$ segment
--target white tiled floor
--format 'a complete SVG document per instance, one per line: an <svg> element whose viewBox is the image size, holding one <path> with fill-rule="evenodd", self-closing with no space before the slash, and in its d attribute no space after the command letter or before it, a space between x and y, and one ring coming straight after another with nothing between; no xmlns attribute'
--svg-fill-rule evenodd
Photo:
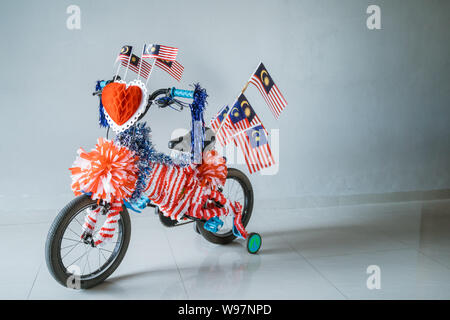
<svg viewBox="0 0 450 320"><path fill-rule="evenodd" d="M450 299L450 201L431 201L427 202L412 202L278 211L255 209L248 230L261 233L264 246L258 255L249 255L242 240L226 246L212 245L193 231L192 225L168 229L161 225L151 209L139 214L132 214L132 236L129 249L123 262L108 280L93 289L78 291L67 289L55 282L48 272L44 259L44 245L50 222L45 217L55 216L56 212L40 212L38 217L34 217L31 211L22 213L23 221L19 224L16 219L4 219L0 227L0 248L2 255L0 266L0 299ZM369 265L378 265L381 271L381 289L369 290L365 284L369 275L365 272Z"/></svg>

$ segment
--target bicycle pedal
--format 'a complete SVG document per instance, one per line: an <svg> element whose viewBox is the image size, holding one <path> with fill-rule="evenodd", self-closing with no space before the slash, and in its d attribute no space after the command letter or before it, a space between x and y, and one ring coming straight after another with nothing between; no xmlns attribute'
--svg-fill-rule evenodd
<svg viewBox="0 0 450 320"><path fill-rule="evenodd" d="M224 224L222 220L221 220L217 217L213 217L204 223L204 224L203 228L208 231L215 233L218 232L223 225Z"/></svg>

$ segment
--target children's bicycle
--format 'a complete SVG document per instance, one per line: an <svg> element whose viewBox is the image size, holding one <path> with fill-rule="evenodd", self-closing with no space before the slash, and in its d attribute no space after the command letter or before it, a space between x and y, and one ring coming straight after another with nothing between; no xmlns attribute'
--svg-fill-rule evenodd
<svg viewBox="0 0 450 320"><path fill-rule="evenodd" d="M189 202L184 209L174 208L177 200L187 198L190 191L193 198L204 186L196 175L203 167L195 165L176 166L155 164L146 184L145 194L137 200L117 202L94 198L90 192L83 192L64 207L58 214L50 228L46 243L46 262L51 275L63 286L86 289L99 284L111 275L123 260L130 242L131 226L129 211L141 211L145 208L152 207L162 224L167 227L176 227L191 223L195 231L203 236L206 240L216 244L226 245L239 237L246 239L248 253L257 253L261 246L261 236L256 233L246 233L245 229L251 218L254 201L252 185L246 175L238 169L225 167L226 173L224 184L215 189L203 193L204 202ZM146 103L145 110L139 117L138 121L142 120L152 105L156 105L161 109L170 108L182 111L188 104L176 98L193 98L194 91L171 88L157 90L150 94ZM196 135L190 133L169 141L169 148L178 152L191 152L191 139L196 139ZM204 140L202 144L202 154L210 154L214 152L215 138L212 129L204 128ZM167 200L162 194L162 184L165 190L171 189L178 196L174 204L173 198ZM135 123L128 131L143 128L142 124ZM101 97L104 88L93 93ZM116 78L103 84L115 83ZM227 205L229 214L219 214L226 211ZM173 174L178 174L177 178L172 178ZM185 202L179 201L179 207ZM162 172L166 170L164 177Z"/></svg>

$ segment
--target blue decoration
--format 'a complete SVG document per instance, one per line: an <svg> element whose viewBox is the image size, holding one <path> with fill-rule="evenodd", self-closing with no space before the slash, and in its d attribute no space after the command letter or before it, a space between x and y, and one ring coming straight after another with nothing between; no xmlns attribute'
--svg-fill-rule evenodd
<svg viewBox="0 0 450 320"><path fill-rule="evenodd" d="M209 220L205 222L203 226L205 230L215 233L218 232L223 225L224 223L221 219L215 216L215 217L210 218Z"/></svg>
<svg viewBox="0 0 450 320"><path fill-rule="evenodd" d="M193 99L194 91L187 90L177 89L173 87L171 90L170 94L172 97L176 97L187 98Z"/></svg>
<svg viewBox="0 0 450 320"><path fill-rule="evenodd" d="M101 95L99 97L99 123L100 127L105 127L105 128L109 127L108 123L106 119L105 112L102 102ZM106 84L106 82L104 81L97 81L95 90L98 91L102 90Z"/></svg>
<svg viewBox="0 0 450 320"><path fill-rule="evenodd" d="M115 141L131 150L135 152L139 159L136 164L139 171L135 189L130 199L131 202L137 202L145 189L147 181L150 176L152 169L152 165L155 163L160 163L170 165L175 165L173 159L169 156L163 153L157 152L151 140L151 129L145 123L139 123L120 133L116 136ZM176 164L183 167L189 165L189 163L179 163Z"/></svg>
<svg viewBox="0 0 450 320"><path fill-rule="evenodd" d="M142 196L135 202L129 202L125 200L124 201L124 205L129 209L135 212L139 213L143 212L141 211L146 208L148 203L150 202L149 198L144 195L140 195Z"/></svg>
<svg viewBox="0 0 450 320"><path fill-rule="evenodd" d="M203 114L207 104L206 99L208 96L206 90L198 84L194 84L194 88L193 101L190 105L192 119L191 142L191 158L194 163L201 163L202 159L202 152L204 144L205 124L204 118Z"/></svg>

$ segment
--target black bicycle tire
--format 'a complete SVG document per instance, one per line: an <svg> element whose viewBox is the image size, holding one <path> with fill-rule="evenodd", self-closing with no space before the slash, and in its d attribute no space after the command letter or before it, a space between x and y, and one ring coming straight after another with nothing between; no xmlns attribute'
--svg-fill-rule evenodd
<svg viewBox="0 0 450 320"><path fill-rule="evenodd" d="M67 281L72 275L63 270L62 263L58 255L60 239L64 234L63 226L66 226L73 216L79 212L79 209L96 203L96 200L92 200L88 195L80 195L67 204L59 213L53 222L48 233L45 248L45 254L47 266L50 273L57 282L66 287L67 287ZM121 244L120 250L112 264L102 273L98 277L86 280L80 279L80 289L87 289L96 286L105 280L115 271L122 261L128 248L131 236L131 223L128 211L125 206L123 206L119 223L122 223L123 229L123 240Z"/></svg>

